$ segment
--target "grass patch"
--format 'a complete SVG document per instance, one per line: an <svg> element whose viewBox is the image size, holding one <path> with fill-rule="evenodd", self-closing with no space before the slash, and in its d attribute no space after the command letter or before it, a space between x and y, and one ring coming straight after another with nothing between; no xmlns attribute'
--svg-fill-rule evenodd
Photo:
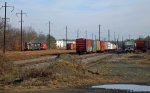
<svg viewBox="0 0 150 93"><path fill-rule="evenodd" d="M18 68L10 62L9 63L9 59L5 56L6 55L0 54L0 84L9 84L15 81L18 76Z"/></svg>

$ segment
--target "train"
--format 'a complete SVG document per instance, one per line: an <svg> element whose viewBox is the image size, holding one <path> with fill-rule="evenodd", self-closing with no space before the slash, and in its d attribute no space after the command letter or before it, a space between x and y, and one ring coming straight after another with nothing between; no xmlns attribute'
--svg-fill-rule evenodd
<svg viewBox="0 0 150 93"><path fill-rule="evenodd" d="M138 51L142 52L146 52L146 41L143 39L139 39L135 41L135 50Z"/></svg>
<svg viewBox="0 0 150 93"><path fill-rule="evenodd" d="M130 53L135 51L135 40L131 39L130 40L128 39L124 41L124 48L125 52L130 52Z"/></svg>
<svg viewBox="0 0 150 93"><path fill-rule="evenodd" d="M24 45L24 49L25 51L30 50L46 50L47 48L47 47L46 43L42 42L38 43L40 42L36 43L38 42L26 42Z"/></svg>
<svg viewBox="0 0 150 93"><path fill-rule="evenodd" d="M124 47L125 52L147 52L145 51L150 50L150 41L148 40L144 40L146 39L138 38L140 39L132 40L134 39L126 40L124 42L124 46L125 48Z"/></svg>
<svg viewBox="0 0 150 93"><path fill-rule="evenodd" d="M76 52L80 54L83 53L90 53L97 52L101 52L110 51L108 52L112 51L115 51L116 50L118 46L115 44L110 42L95 40L82 38L78 38L77 40L76 38Z"/></svg>
<svg viewBox="0 0 150 93"><path fill-rule="evenodd" d="M76 48L76 43L67 43L67 50L75 50Z"/></svg>

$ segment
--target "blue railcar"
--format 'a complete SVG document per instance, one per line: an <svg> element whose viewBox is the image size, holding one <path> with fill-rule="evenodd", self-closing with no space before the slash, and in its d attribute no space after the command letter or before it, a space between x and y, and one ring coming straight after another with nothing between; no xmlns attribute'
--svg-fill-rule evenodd
<svg viewBox="0 0 150 93"><path fill-rule="evenodd" d="M93 41L92 45L93 43L92 47L92 51L95 52L97 51L97 44L96 40L93 40Z"/></svg>

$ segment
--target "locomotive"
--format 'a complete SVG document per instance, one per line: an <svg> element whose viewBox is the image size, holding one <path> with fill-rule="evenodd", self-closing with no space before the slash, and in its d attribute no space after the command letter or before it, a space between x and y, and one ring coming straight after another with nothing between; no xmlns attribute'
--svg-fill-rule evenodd
<svg viewBox="0 0 150 93"><path fill-rule="evenodd" d="M43 43L30 42L26 42L24 48L25 51L30 50L46 50L47 48L47 47L46 43L42 42Z"/></svg>

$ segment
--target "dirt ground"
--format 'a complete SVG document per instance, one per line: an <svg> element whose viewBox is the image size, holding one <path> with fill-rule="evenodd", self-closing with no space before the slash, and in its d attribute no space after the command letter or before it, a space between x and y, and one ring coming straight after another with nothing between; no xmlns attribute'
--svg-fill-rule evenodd
<svg viewBox="0 0 150 93"><path fill-rule="evenodd" d="M123 83L147 85L150 85L150 55L146 54L113 54L104 60L100 60L92 65L90 63L90 66L78 64L74 63L79 60L77 59L78 58L71 55L63 56L59 59L59 62L52 67L50 67L54 69L41 70L46 71L46 75L52 73L47 72L47 70L53 70L52 77L42 77L34 78L33 77L22 82L18 84L18 83L13 85L5 86L5 88L11 90L15 90L9 93L16 93L17 90L18 92L19 93L27 93L20 90L34 90L41 89L37 91L34 92L37 93L50 93L48 92L57 93L68 93L77 93L75 92L84 93L120 93L120 91L106 90L101 89L97 90L89 89L92 85L107 84L118 84ZM129 93L131 92L127 92L121 91L123 93ZM42 89L46 89L48 90L39 91ZM29 91L28 93L34 93L33 91L31 92ZM36 73L29 73L31 74L35 74L36 76ZM2 93L7 93L4 91L2 91ZM41 72L37 72L42 75ZM57 89L55 90L49 90L51 89ZM103 56L106 54L102 54Z"/></svg>
<svg viewBox="0 0 150 93"><path fill-rule="evenodd" d="M94 72L98 72L99 74L98 78L99 77L105 78L106 81L113 80L112 83L126 83L143 84L150 85L150 55L144 54L125 54L121 55L112 55L114 56L110 59L104 60L106 61L99 63L101 64L96 64L96 65L89 68L90 70ZM102 83L101 80L100 83ZM108 82L103 82L106 83Z"/></svg>

